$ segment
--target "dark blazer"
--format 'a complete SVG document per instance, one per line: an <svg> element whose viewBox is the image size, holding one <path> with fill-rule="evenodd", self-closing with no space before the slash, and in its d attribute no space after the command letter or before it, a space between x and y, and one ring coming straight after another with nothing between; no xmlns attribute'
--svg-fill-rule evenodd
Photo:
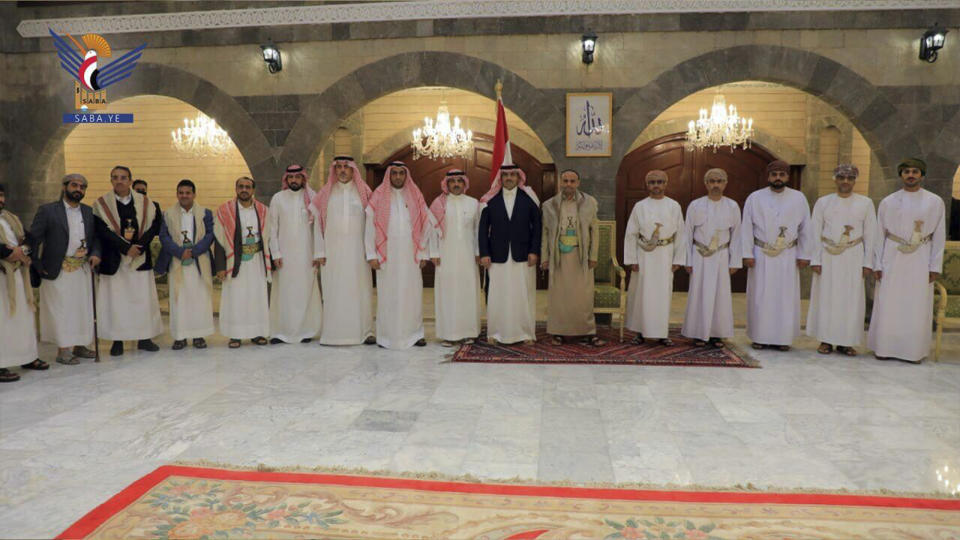
<svg viewBox="0 0 960 540"><path fill-rule="evenodd" d="M119 268L122 258L132 245L138 245L146 256L145 261L137 270L143 271L152 269L152 254L150 248L151 241L158 235L163 219L162 213L155 212L155 218L143 235L132 243L113 232L101 218L95 216L97 235L101 241L103 256L98 272L103 275L114 275ZM138 227L144 228L145 224L137 223Z"/></svg>
<svg viewBox="0 0 960 540"><path fill-rule="evenodd" d="M155 264L154 268L157 274L163 274L169 271L169 267L173 258L181 259L184 249L175 242L168 230L165 217L161 221L159 236L162 248ZM191 239L195 244L192 250L194 259L210 251L215 239L213 215L210 209L204 209L203 223L205 228L205 235L199 239L195 238ZM198 263L193 265L200 271ZM194 231L196 231L196 223L194 223Z"/></svg>
<svg viewBox="0 0 960 540"><path fill-rule="evenodd" d="M59 276L69 241L69 227L63 200L59 200L39 206L28 234L32 263L30 269L32 287L39 287L42 279L55 279ZM91 207L81 203L80 205L86 241L89 255L101 257L102 250L96 231L95 219Z"/></svg>
<svg viewBox="0 0 960 540"><path fill-rule="evenodd" d="M502 191L489 200L481 215L479 229L479 251L481 257L490 256L493 263L506 263L509 253L515 262L526 262L529 254L540 255L541 241L541 216L540 209L531 197L523 190L518 188L512 215L508 217Z"/></svg>

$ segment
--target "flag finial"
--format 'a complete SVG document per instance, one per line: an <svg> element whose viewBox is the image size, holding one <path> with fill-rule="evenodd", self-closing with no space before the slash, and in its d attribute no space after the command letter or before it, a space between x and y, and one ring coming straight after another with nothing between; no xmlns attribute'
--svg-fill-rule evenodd
<svg viewBox="0 0 960 540"><path fill-rule="evenodd" d="M497 98L497 99L501 99L502 89L503 89L503 85L502 80L498 79L495 85L495 90Z"/></svg>

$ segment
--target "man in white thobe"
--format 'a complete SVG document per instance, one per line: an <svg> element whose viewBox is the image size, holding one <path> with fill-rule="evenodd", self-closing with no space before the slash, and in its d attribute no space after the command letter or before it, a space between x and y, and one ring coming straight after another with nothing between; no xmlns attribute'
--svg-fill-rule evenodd
<svg viewBox="0 0 960 540"><path fill-rule="evenodd" d="M741 268L741 256L738 243L741 214L737 203L723 194L729 180L726 171L714 167L705 173L704 180L708 194L691 202L688 207L685 222L685 235L688 245L686 270L690 276L687 305L681 334L694 340L696 346L725 347L723 340L734 336L731 282L731 275Z"/></svg>
<svg viewBox="0 0 960 540"><path fill-rule="evenodd" d="M813 278L806 327L806 334L819 340L818 353L829 354L835 350L842 355L857 356L855 347L861 343L864 331L865 301L865 277L873 272L877 223L873 202L870 198L852 192L860 170L852 164L841 164L833 171L837 192L822 197L815 203L811 221L812 231L810 259Z"/></svg>
<svg viewBox="0 0 960 540"><path fill-rule="evenodd" d="M114 341L110 351L111 356L123 355L123 341L136 340L138 350L156 352L160 348L151 340L163 331L158 297L152 265L151 241L159 232L162 220L153 203L148 197L132 190L131 170L124 166L115 166L109 174L113 189L98 199L93 209L96 217L97 231L103 250L103 263L100 268L97 301L97 314L100 338Z"/></svg>
<svg viewBox="0 0 960 540"><path fill-rule="evenodd" d="M85 346L94 341L94 316L92 272L100 263L101 249L92 208L81 203L87 188L87 180L80 174L68 174L62 179L63 189L60 200L39 206L30 229L31 267L31 284L40 289L40 316L41 340L58 346L56 361L61 364L74 365L79 363L81 358L96 358L96 353Z"/></svg>
<svg viewBox="0 0 960 540"><path fill-rule="evenodd" d="M933 283L942 271L945 242L945 208L942 198L920 187L926 175L926 164L920 159L907 159L897 167L904 188L882 199L878 212L878 229L883 238L878 238L874 270L877 282L871 320L868 335L868 345L879 359L897 359L918 364L930 351L934 291Z"/></svg>
<svg viewBox="0 0 960 540"><path fill-rule="evenodd" d="M270 237L270 252L275 266L270 301L270 313L271 343L284 343L308 342L319 333L321 327L322 307L316 269L320 268L319 240L315 237L321 233L310 207L314 194L307 184L308 177L304 168L299 165L292 165L287 168L282 180L282 190L275 194L270 201L267 227Z"/></svg>
<svg viewBox="0 0 960 540"><path fill-rule="evenodd" d="M799 269L809 265L808 245L810 211L803 193L785 186L789 179L789 163L777 160L769 163L766 170L769 187L751 193L745 203L740 234L743 263L748 269L747 292L747 333L754 349L775 348L782 351L788 351L792 343L800 334L801 314Z"/></svg>
<svg viewBox="0 0 960 540"><path fill-rule="evenodd" d="M465 173L457 168L447 172L441 183L442 194L433 201L430 208L436 222L435 234L431 238L431 258L435 268L434 285L436 334L444 346L451 347L456 342L473 343L480 332L481 296L478 268L479 253L477 229L479 224L479 202L465 193L469 186L469 180Z"/></svg>
<svg viewBox="0 0 960 540"><path fill-rule="evenodd" d="M532 189L526 185L525 173L506 158L493 181L490 189L481 199L481 215L478 233L480 264L488 270L487 338L489 342L508 344L521 342L532 343L536 338L536 269L539 259L542 237L542 224L538 198Z"/></svg>
<svg viewBox="0 0 960 540"><path fill-rule="evenodd" d="M215 264L217 275L223 283L219 313L220 333L230 339L228 347L240 348L242 339L250 339L253 344L264 345L268 343L266 336L270 334L270 323L268 297L268 284L272 267L266 230L268 207L255 199L255 181L248 177L241 177L235 182L236 198L225 203L218 208L215 218L215 233L217 244L215 252Z"/></svg>
<svg viewBox="0 0 960 540"><path fill-rule="evenodd" d="M312 202L311 208L318 218L320 230L315 233L317 244L315 256L319 258L321 281L323 293L323 321L319 342L324 345L376 344L373 334L373 296L372 273L367 263L365 246L366 210L371 192L352 157L336 156L331 164L326 182L317 193Z"/></svg>
<svg viewBox="0 0 960 540"><path fill-rule="evenodd" d="M410 175L409 170L403 162L393 162L386 168L383 183L374 191L366 210L367 220L365 235L367 258L371 267L377 271L377 299L376 336L377 344L384 348L400 350L415 346L425 346L422 312L422 270L429 255L428 241L432 233L432 215L426 205L422 194Z"/></svg>
<svg viewBox="0 0 960 540"><path fill-rule="evenodd" d="M177 202L163 214L163 220L159 236L162 248L156 267L157 273L167 273L169 288L169 314L170 333L174 340L172 350L181 350L186 347L187 339L192 339L193 348L202 349L208 347L204 338L215 333L212 303L212 277L211 248L215 238L213 212L195 203L196 186L190 179L182 179L177 186Z"/></svg>
<svg viewBox="0 0 960 540"><path fill-rule="evenodd" d="M674 272L685 264L686 258L683 215L679 203L665 195L668 181L667 172L660 170L651 170L645 178L649 196L635 204L627 223L624 241L624 263L630 266L632 273L629 285L626 328L637 333L634 339L634 344L643 344L647 338L658 340L662 346L670 346L674 344L669 337L669 319L673 288Z"/></svg>
<svg viewBox="0 0 960 540"><path fill-rule="evenodd" d="M0 344L0 382L13 382L20 379L20 375L11 371L10 367L21 365L27 369L47 369L49 365L37 358L37 345L34 315L35 311L33 291L30 287L28 272L30 262L29 249L25 244L26 236L22 223L15 215L5 209L5 187L0 183Z"/></svg>

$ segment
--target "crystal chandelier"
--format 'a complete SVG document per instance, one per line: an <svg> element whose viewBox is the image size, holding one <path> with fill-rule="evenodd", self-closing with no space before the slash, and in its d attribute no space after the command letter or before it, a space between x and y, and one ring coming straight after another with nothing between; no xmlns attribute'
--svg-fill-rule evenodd
<svg viewBox="0 0 960 540"><path fill-rule="evenodd" d="M226 131L219 127L213 119L198 111L194 119L183 118L184 125L171 132L173 148L182 153L190 154L196 157L225 157L231 148L232 142Z"/></svg>
<svg viewBox="0 0 960 540"><path fill-rule="evenodd" d="M444 99L439 106L436 121L428 117L424 117L424 126L413 130L411 144L414 151L414 160L425 156L435 160L456 157L466 157L473 147L472 134L470 130L464 131L460 126L460 117L455 117L451 126L449 110Z"/></svg>
<svg viewBox="0 0 960 540"><path fill-rule="evenodd" d="M723 94L717 94L714 98L709 117L707 109L701 108L699 112L699 119L689 122L686 137L686 145L688 149L703 149L707 147L712 147L715 153L720 146L729 146L732 153L736 146L740 146L744 149L751 147L750 138L753 134L752 124L753 118L742 118L738 115L736 106L732 105L727 106Z"/></svg>

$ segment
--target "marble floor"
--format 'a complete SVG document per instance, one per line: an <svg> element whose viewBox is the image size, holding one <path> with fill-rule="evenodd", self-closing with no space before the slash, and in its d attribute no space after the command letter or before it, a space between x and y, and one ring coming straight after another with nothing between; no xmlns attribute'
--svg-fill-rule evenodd
<svg viewBox="0 0 960 540"><path fill-rule="evenodd" d="M756 352L763 369L452 364L444 361L450 351L434 343L402 354L367 346L332 348L312 344L226 349L224 339L213 339L209 350L174 353L167 338L158 354L131 352L120 358L26 373L20 382L0 386L0 538L49 538L138 478L164 463L204 460L245 466L338 466L550 481L730 486L833 488L933 492L947 489L936 479L936 470L949 465L950 490L960 478L960 362L913 364L817 355L808 339L791 353ZM946 336L951 351L960 350L960 333Z"/></svg>

